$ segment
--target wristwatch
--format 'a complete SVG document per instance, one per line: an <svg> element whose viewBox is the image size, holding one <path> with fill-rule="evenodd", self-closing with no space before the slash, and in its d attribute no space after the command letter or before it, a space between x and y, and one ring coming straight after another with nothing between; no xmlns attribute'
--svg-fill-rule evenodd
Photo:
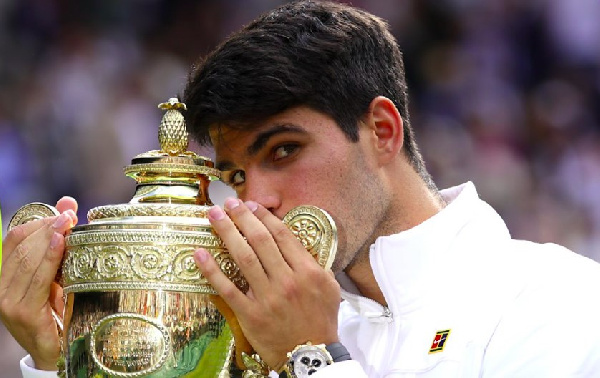
<svg viewBox="0 0 600 378"><path fill-rule="evenodd" d="M347 350L342 344L338 342L326 345L322 344L313 345L312 343L308 342L309 343L296 346L292 351L288 353L288 360L284 368L290 377L295 378L305 378L334 363L351 359L350 355Z"/></svg>

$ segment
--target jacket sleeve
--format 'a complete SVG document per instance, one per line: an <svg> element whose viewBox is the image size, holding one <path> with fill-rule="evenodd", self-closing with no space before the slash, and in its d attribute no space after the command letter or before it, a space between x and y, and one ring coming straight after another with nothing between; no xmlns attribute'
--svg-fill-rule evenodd
<svg viewBox="0 0 600 378"><path fill-rule="evenodd" d="M46 371L38 370L33 367L34 363L29 354L20 360L20 365L22 376L24 378L57 378L57 371Z"/></svg>

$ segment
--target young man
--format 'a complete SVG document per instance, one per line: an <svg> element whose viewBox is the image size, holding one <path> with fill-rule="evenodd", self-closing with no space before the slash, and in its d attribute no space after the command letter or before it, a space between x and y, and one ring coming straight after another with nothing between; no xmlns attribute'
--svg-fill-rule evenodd
<svg viewBox="0 0 600 378"><path fill-rule="evenodd" d="M499 215L479 198L471 182L438 192L426 170L416 145L409 120L404 70L399 48L382 20L352 7L331 3L293 2L264 15L228 39L196 67L185 91L189 131L200 141L212 144L225 179L239 194L209 212L210 221L234 257L251 287L243 294L221 272L210 255L202 248L196 252L197 265L237 316L244 333L256 351L276 371L288 362L288 351L309 357L310 369L294 367L296 376L342 377L590 377L600 374L599 306L592 296L600 287L600 265L556 245L542 245L512 239ZM15 277L6 274L0 281L0 315L17 340L28 350L37 369L51 369L59 347L49 310L57 294L48 287L62 252L62 234L73 218L74 201L65 198L59 205L68 212L52 223L36 221L9 235L5 242L6 266L39 266L36 273ZM330 213L339 230L339 245L332 276L317 265L279 219L288 211L299 204L317 205ZM329 358L322 350L308 344L325 346L334 361L329 365L311 362Z"/></svg>

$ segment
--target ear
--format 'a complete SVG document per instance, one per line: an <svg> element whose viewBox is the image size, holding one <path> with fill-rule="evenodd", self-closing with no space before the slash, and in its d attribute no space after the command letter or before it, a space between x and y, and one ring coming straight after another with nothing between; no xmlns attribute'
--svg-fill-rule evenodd
<svg viewBox="0 0 600 378"><path fill-rule="evenodd" d="M391 100L382 96L378 96L372 100L369 107L369 111L367 114L366 123L370 130L374 139L374 145L380 164L384 165L396 157L397 157L403 145L403 121L397 108Z"/></svg>

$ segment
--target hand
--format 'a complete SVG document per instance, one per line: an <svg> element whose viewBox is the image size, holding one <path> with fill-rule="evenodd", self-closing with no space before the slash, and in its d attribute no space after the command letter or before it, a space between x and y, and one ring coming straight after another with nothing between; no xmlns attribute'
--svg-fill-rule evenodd
<svg viewBox="0 0 600 378"><path fill-rule="evenodd" d="M14 228L7 235L3 243L3 266L0 278L0 318L8 330L22 347L31 355L37 369L42 370L56 370L56 363L60 355L59 333L51 310L62 316L64 307L62 289L54 280L63 257L65 246L65 234L77 221L77 203L73 198L64 197L55 205L62 215L35 220Z"/></svg>
<svg viewBox="0 0 600 378"><path fill-rule="evenodd" d="M202 273L236 315L244 334L259 355L271 368L278 369L287 361L287 354L297 345L309 341L314 344L338 342L337 327L338 312L341 299L339 285L331 273L322 269L283 222L263 207L252 201L244 203L237 199L227 199L225 203L226 213L216 205L209 212L209 219L248 282L250 289L245 293L241 292L222 272L211 255L204 249L198 249L194 255Z"/></svg>

